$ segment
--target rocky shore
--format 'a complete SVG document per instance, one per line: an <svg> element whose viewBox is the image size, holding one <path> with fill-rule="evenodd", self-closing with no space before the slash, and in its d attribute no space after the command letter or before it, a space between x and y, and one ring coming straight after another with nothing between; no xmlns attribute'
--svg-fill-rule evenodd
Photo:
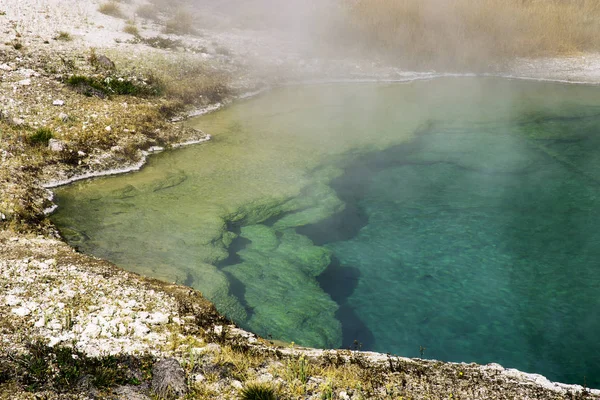
<svg viewBox="0 0 600 400"><path fill-rule="evenodd" d="M98 3L90 0L8 0L0 3L2 46L0 50L0 398L27 399L111 398L116 399L172 398L235 399L246 391L268 390L281 398L336 399L406 398L521 399L569 399L600 398L600 391L548 382L545 378L491 365L445 363L347 350L315 350L264 340L234 327L198 291L138 276L98 259L80 254L63 242L45 215L54 206L47 188L77 179L140 168L149 152L210 139L207 134L185 127L181 120L202 110L212 110L250 92L278 84L327 81L428 79L437 75L435 71L413 73L370 60L310 58L283 39L274 39L268 32L249 29L226 30L220 24L204 29L167 30L173 15L159 7L144 17L143 2ZM511 65L495 68L494 74L530 79L543 79L596 84L600 82L600 55L585 55L563 59L519 60ZM221 21L225 17L209 7L203 18ZM116 5L119 12L107 13L106 4Z"/></svg>

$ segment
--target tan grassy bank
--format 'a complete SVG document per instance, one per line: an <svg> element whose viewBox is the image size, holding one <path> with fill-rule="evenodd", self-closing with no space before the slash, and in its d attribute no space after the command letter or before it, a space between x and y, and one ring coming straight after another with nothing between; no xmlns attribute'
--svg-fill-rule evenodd
<svg viewBox="0 0 600 400"><path fill-rule="evenodd" d="M392 57L412 66L425 66L430 65L456 67L477 66L483 68L500 61L509 61L515 57L565 56L583 52L595 52L600 50L600 2L593 0L358 0L348 6L354 28L364 36L363 43L385 50Z"/></svg>

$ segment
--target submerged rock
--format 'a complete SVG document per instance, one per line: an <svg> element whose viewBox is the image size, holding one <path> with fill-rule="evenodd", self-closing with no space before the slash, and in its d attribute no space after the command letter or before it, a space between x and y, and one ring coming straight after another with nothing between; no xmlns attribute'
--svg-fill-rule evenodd
<svg viewBox="0 0 600 400"><path fill-rule="evenodd" d="M326 348L336 348L341 346L342 336L341 325L335 316L338 306L318 285L316 278L327 266L331 260L329 251L321 247L314 246L309 239L296 233L291 229L279 231L264 225L255 225L242 228L240 236L251 241L249 245L238 253L244 262L223 268L239 282L244 282L243 296L248 308L254 310L246 324L249 329L265 337L271 336L285 340L294 341L302 345Z"/></svg>

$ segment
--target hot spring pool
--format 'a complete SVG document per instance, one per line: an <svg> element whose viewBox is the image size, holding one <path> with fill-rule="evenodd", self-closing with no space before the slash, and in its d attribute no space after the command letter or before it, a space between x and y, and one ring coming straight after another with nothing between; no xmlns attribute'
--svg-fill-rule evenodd
<svg viewBox="0 0 600 400"><path fill-rule="evenodd" d="M363 349L409 356L420 356L448 361L491 362L545 375L552 380L600 387L600 88L488 78L447 78L401 84L347 84L281 88L189 122L214 136L212 142L152 156L142 172L81 182L55 190L59 207L52 218L68 241L82 251L105 258L128 270L198 288L237 324L260 335L317 347L347 347L358 341Z"/></svg>

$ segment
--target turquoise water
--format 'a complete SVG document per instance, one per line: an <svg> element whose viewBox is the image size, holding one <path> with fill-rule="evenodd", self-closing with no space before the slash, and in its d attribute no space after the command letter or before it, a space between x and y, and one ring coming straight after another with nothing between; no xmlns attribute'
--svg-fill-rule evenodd
<svg viewBox="0 0 600 400"><path fill-rule="evenodd" d="M348 278L355 287L351 293L339 293L339 272L327 277L322 284L344 306L340 317L344 326L349 325L345 345L357 340L369 349L418 357L420 346L426 347L424 356L443 360L497 362L565 381L598 384L600 345L597 340L600 327L599 318L600 192L598 184L583 173L596 171L594 158L600 154L600 136L564 142L551 141L544 144L564 154L578 154L571 165L558 162L535 145L499 131L486 133L461 131L434 131L423 134L411 144L364 159L361 164L353 166L336 185L344 200L353 201L369 220L351 239L327 241L340 226L330 220L301 230L332 251L342 268L353 269ZM515 139L521 152L509 171L486 167L477 152L464 152L456 158L455 144L468 142L476 149L515 147ZM359 316L364 326L356 325L355 316ZM487 156L506 157L502 151ZM354 220L361 223L366 217L360 216Z"/></svg>
<svg viewBox="0 0 600 400"><path fill-rule="evenodd" d="M402 85L374 84L284 88L192 122L215 136L213 143L159 154L139 173L78 183L57 190L59 209L53 219L69 242L81 250L108 259L132 271L196 287L239 324L266 337L321 347L349 347L450 361L491 362L545 375L553 380L600 386L599 294L600 284L600 88L490 79L443 79Z"/></svg>

